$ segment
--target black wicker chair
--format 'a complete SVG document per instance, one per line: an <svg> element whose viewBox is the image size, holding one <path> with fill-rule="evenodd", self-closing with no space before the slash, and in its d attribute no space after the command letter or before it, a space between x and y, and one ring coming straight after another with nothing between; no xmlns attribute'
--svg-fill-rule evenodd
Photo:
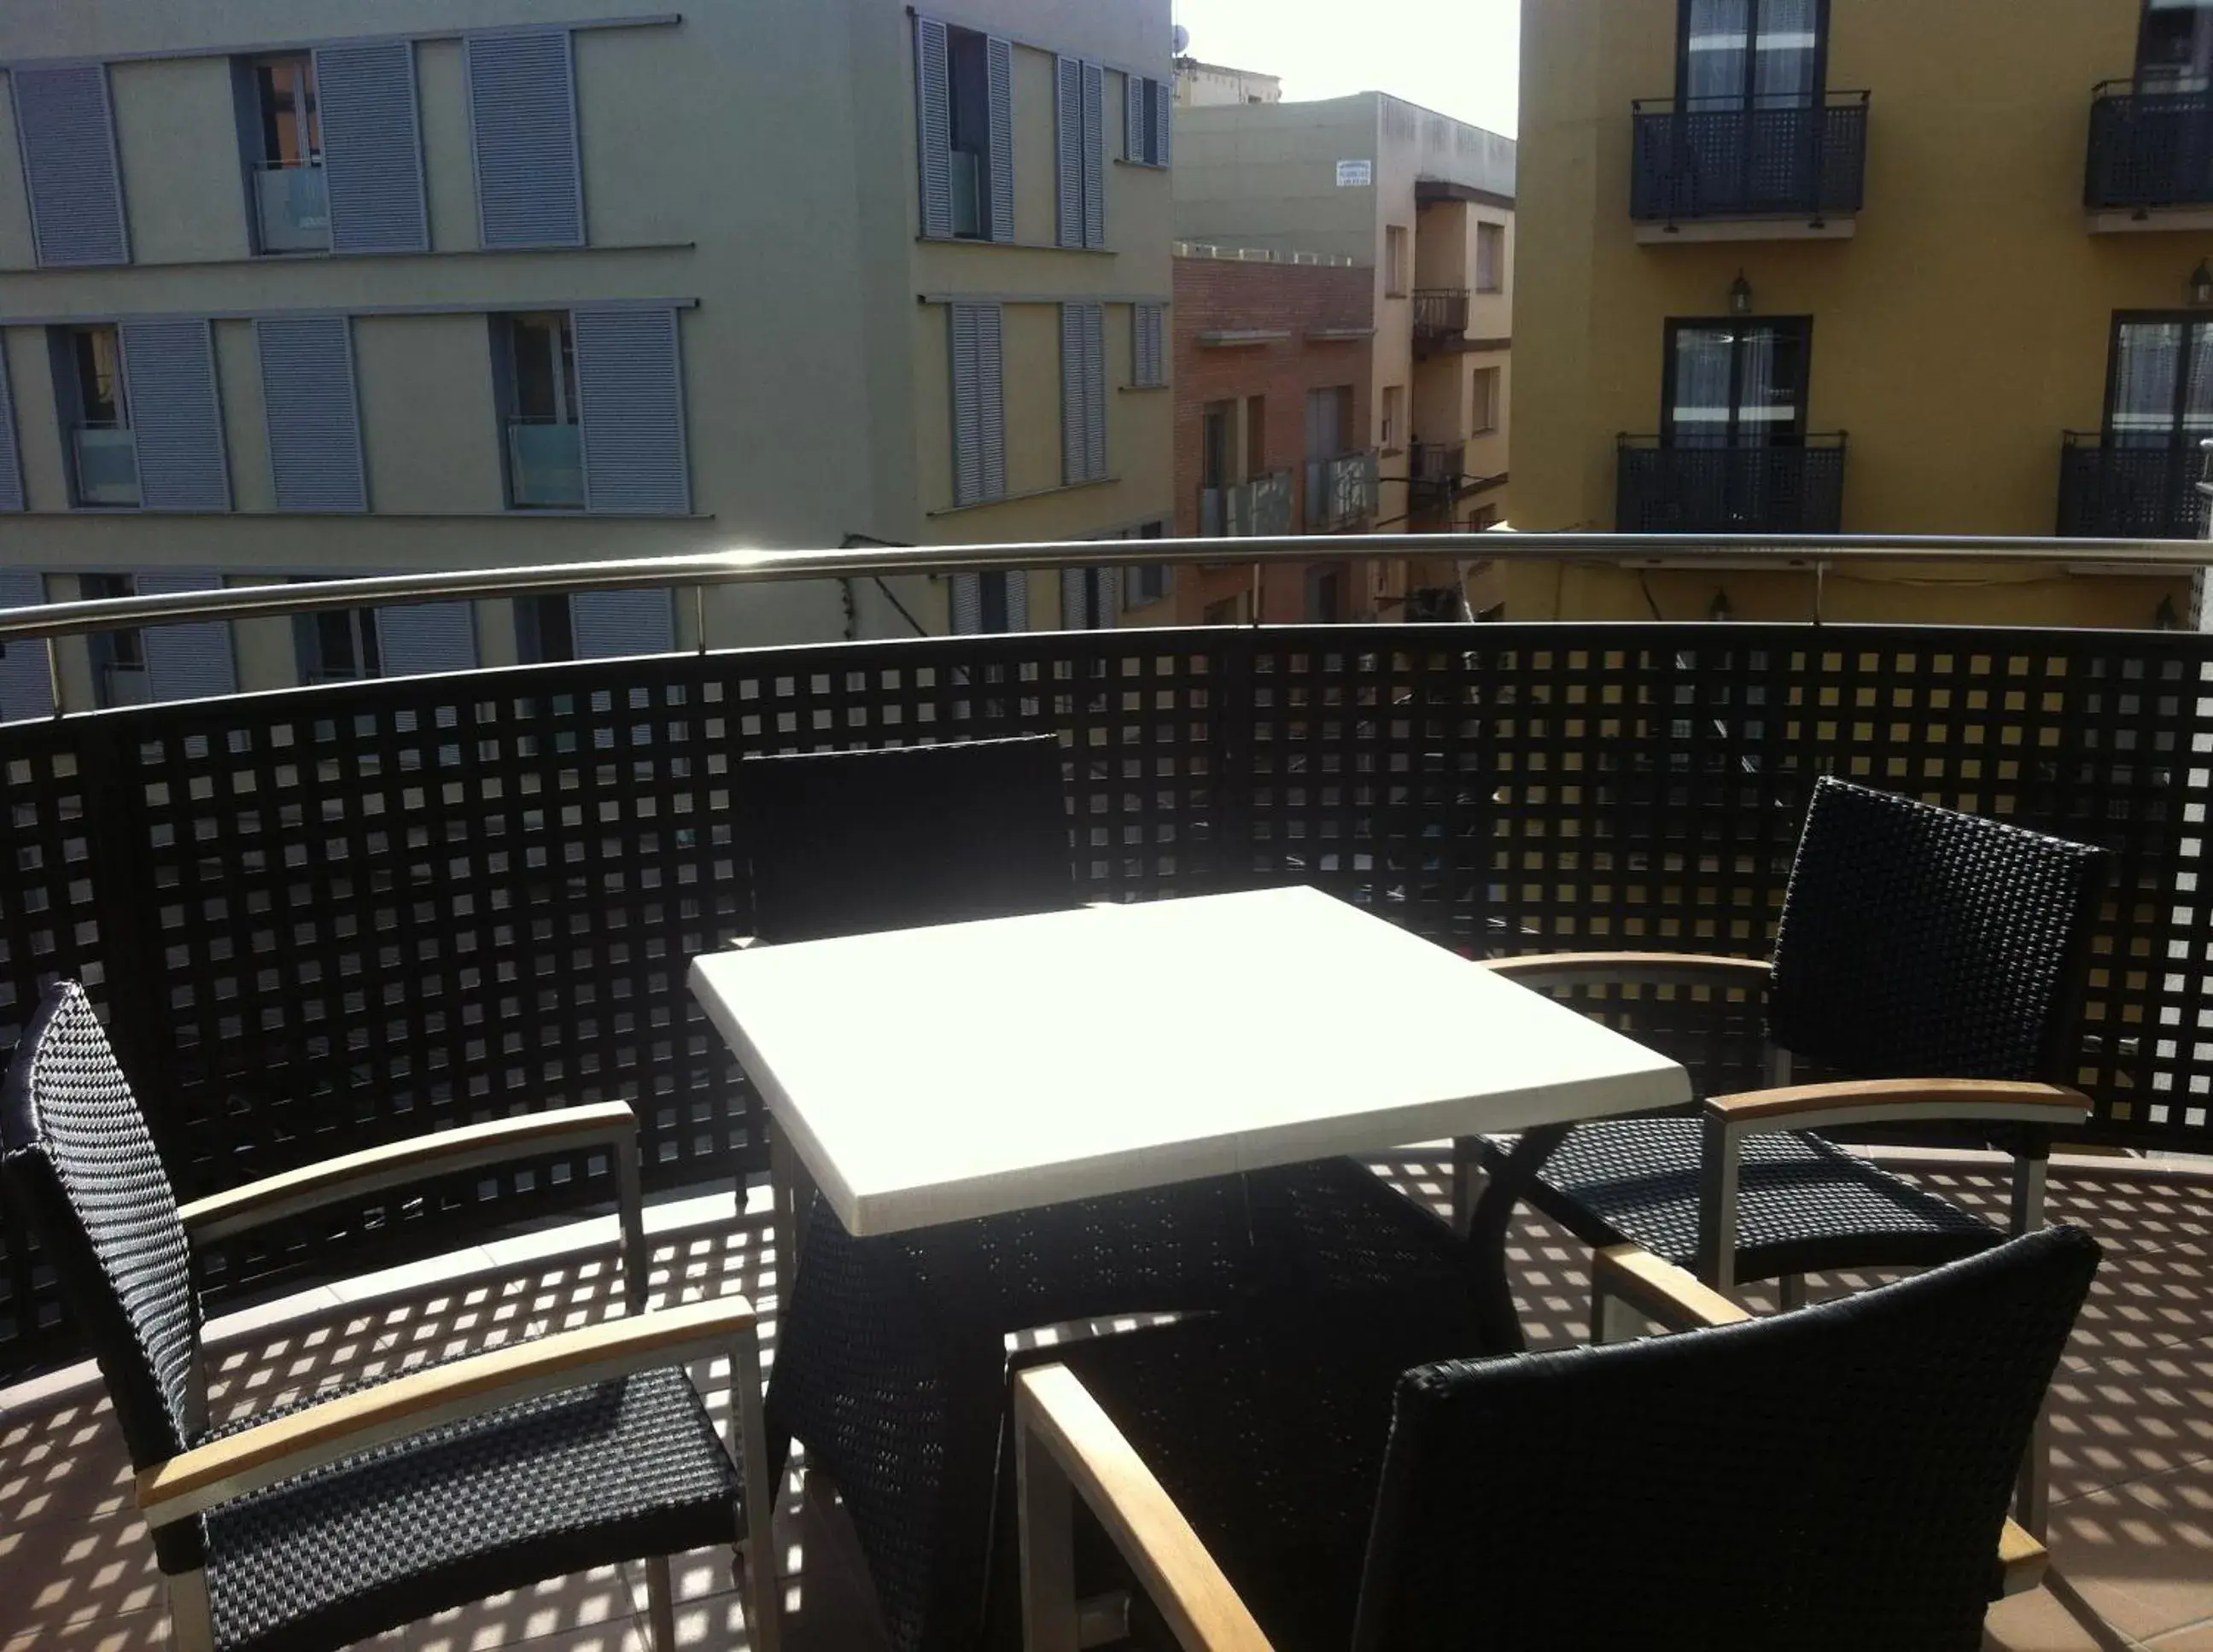
<svg viewBox="0 0 2213 1652"><path fill-rule="evenodd" d="M1649 1253L1622 1247L1601 1259L1600 1284L1684 1334L1623 1344L1467 1362L1445 1333L1406 1318L1380 1317L1358 1342L1248 1317L1203 1320L1064 1351L1015 1376L1021 1613L1030 1652L1073 1652L1082 1590L1114 1581L1114 1554L1074 1509L1080 1496L1145 1589L1132 1610L1143 1643L1171 1637L1189 1652L1639 1649L1650 1652L1975 1652L1988 1600L2035 1583L2044 1551L2005 1515L2010 1478L2097 1263L2098 1245L2081 1230L2060 1227L1845 1301L1758 1320Z"/></svg>
<svg viewBox="0 0 2213 1652"><path fill-rule="evenodd" d="M656 1645L674 1647L667 1555L746 1539L747 1511L765 1523L771 1509L753 1310L739 1296L629 1316L326 1393L227 1426L209 1423L188 1240L244 1227L438 1167L454 1168L582 1139L554 1114L503 1121L290 1173L180 1210L120 1068L81 987L70 982L50 990L17 1047L0 1097L0 1162L11 1197L94 1350L137 1476L137 1497L168 1587L174 1638L184 1652L322 1652L486 1595L618 1560L646 1557ZM634 1119L620 1104L598 1110L597 1131L624 1159L631 1305L642 1307L644 1253L637 1239ZM686 1371L686 1362L728 1355L733 1393L727 1454ZM758 1645L778 1639L771 1545L758 1545L747 1608Z"/></svg>
<svg viewBox="0 0 2213 1652"><path fill-rule="evenodd" d="M1036 1328L1130 1314L1224 1308L1277 1294L1315 1302L1387 1291L1453 1298L1466 1295L1463 1249L1447 1225L1392 1191L1359 1164L1340 1159L857 1241L819 1199L805 1213L779 1208L778 1257L798 1259L780 1313L767 1412L774 1462L795 1436L839 1488L869 1564L893 1643L902 1652L972 1645L987 1580L996 1455L1005 1409L1005 1338ZM1075 905L1058 741L1039 738L747 760L735 800L755 897L756 945ZM779 1187L802 1185L772 1131Z"/></svg>
<svg viewBox="0 0 2213 1652"><path fill-rule="evenodd" d="M1808 1271L1936 1265L2000 1244L2005 1234L1977 1216L1880 1168L1814 1131L1958 1122L1987 1128L2016 1156L2010 1228L2018 1234L2041 1226L2050 1133L2086 1116L2088 1099L2058 1082L2070 1077L2090 934L2106 874L2106 856L2090 848L1825 777L1816 783L1791 874L1771 962L1691 955L1588 954L1495 960L1489 967L1533 987L1580 986L1596 981L1691 984L1764 991L1777 1088L1706 1100L1700 1116L1612 1120L1459 1144L1492 1179L1472 1219L1482 1248L1500 1243L1513 1200L1523 1198L1594 1247L1634 1242L1728 1291L1742 1280L1782 1277L1785 1306L1796 1304ZM1856 1076L1845 1082L1788 1087L1792 1056ZM2024 1517L2042 1523L2040 1451L2024 1480Z"/></svg>

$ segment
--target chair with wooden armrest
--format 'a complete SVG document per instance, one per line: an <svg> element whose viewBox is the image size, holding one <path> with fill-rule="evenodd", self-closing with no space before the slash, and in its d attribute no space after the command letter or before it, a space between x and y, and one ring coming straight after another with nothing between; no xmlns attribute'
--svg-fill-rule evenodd
<svg viewBox="0 0 2213 1652"><path fill-rule="evenodd" d="M778 1272L795 1262L782 1302L767 1415L777 1462L789 1437L805 1442L808 1467L834 1478L849 1511L894 1642L908 1652L972 1646L988 1570L997 1457L1006 1408L1005 1337L1046 1326L1124 1314L1226 1308L1265 1291L1309 1296L1465 1289L1464 1250L1446 1226L1349 1160L1339 1159L857 1241L819 1199L777 1208ZM1072 908L1077 905L1060 741L1046 736L745 759L737 768L732 808L750 875L754 921L747 946L798 944L849 934ZM779 1188L806 1188L781 1131L770 1130Z"/></svg>
<svg viewBox="0 0 2213 1652"><path fill-rule="evenodd" d="M49 991L17 1046L0 1096L0 1173L97 1356L137 1476L137 1494L169 1591L173 1634L184 1652L323 1652L495 1593L616 1561L645 1558L656 1646L674 1644L666 1556L697 1546L745 1542L749 1515L765 1533L772 1509L753 1310L737 1296L631 1316L324 1393L232 1425L209 1424L186 1226L129 1088L81 987L68 982ZM200 1233L224 1233L413 1173L372 1153L342 1162L359 1176L305 1170L191 1207ZM726 1449L684 1367L727 1356L734 1395ZM771 1545L755 1543L747 1606L756 1639L773 1648L777 1632ZM442 1168L552 1144L556 1137L460 1131ZM612 1113L557 1140L619 1139Z"/></svg>
<svg viewBox="0 0 2213 1652"><path fill-rule="evenodd" d="M1398 1368L1409 1338L1383 1321L1367 1356L1291 1324L1206 1319L1063 1350L1015 1378L1017 1514L1024 1637L1030 1652L1075 1652L1080 1596L1099 1582L1075 1507L1091 1510L1157 1620L1187 1652L1445 1652L1446 1649L1760 1652L1975 1652L1990 1600L2035 1582L2042 1551L2005 1515L2012 1473L2097 1264L2098 1245L2081 1230L2057 1227L1855 1297L1756 1320L1668 1264L1619 1251L1600 1265L1607 1296L1692 1330L1641 1341L1478 1361L1448 1356Z"/></svg>

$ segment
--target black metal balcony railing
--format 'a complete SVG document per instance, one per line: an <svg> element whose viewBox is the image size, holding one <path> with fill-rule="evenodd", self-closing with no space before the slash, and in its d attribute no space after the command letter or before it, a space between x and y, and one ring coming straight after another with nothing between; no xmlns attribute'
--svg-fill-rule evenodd
<svg viewBox="0 0 2213 1652"><path fill-rule="evenodd" d="M1284 535L1293 532L1293 475L1289 470L1278 470L1224 487L1202 489L1200 498L1200 523L1202 538Z"/></svg>
<svg viewBox="0 0 2213 1652"><path fill-rule="evenodd" d="M1379 451L1371 448L1308 461L1306 467L1306 513L1308 531L1327 533L1351 528L1375 516L1379 505Z"/></svg>
<svg viewBox="0 0 2213 1652"><path fill-rule="evenodd" d="M1710 101L1641 100L1635 103L1631 216L1639 222L1676 223L1718 218L1790 216L1810 219L1858 212L1863 201L1869 93L1832 93L1818 102L1796 100L1710 107Z"/></svg>
<svg viewBox="0 0 2213 1652"><path fill-rule="evenodd" d="M1812 778L1834 771L2109 847L2118 881L2096 930L2083 1039L2070 1075L2094 1100L2081 1137L2149 1149L2213 1152L2213 1047L2160 1033L2213 1015L2204 905L2180 893L2204 874L2203 825L2213 784L2188 756L2213 730L2198 686L2213 667L2213 637L2187 632L1661 623L1250 628L965 637L660 655L333 685L0 724L0 1048L13 1042L45 982L82 978L107 1018L182 1199L326 1156L502 1113L619 1097L638 1111L649 1185L668 1189L761 1171L758 1104L686 987L689 958L748 930L747 859L733 800L748 754L1050 732L1067 750L1073 864L1085 899L1111 900L1310 883L1466 954L1661 946L1751 954L1768 947ZM210 1251L204 1281L218 1301L244 1283L354 1271L381 1253L444 1248L611 1191L612 1166L582 1156L407 1188ZM444 598L636 586L642 566L682 584L849 574L859 553L791 552L440 576ZM75 604L34 625L60 631L427 597L420 578ZM0 1201L0 1381L76 1351L48 1265ZM1713 1013L1682 994L1613 1005L1616 1024L1739 1088L1759 1082L1757 1013ZM991 552L965 546L909 552L919 571L1119 558L1204 561L1210 547L1121 542ZM1670 548L1674 555L1959 556L1957 541ZM1431 537L1344 540L1351 555L1427 553ZM1547 556L1540 536L1487 536L1486 555ZM1636 543L1587 534L1564 554L1635 555ZM1310 558L1309 540L1242 546L1256 560ZM2177 563L2180 547L2120 546L2112 558ZM2092 554L2045 541L2021 552L2046 562Z"/></svg>
<svg viewBox="0 0 2213 1652"><path fill-rule="evenodd" d="M2204 539L2207 533L2210 502L2195 485L2205 472L2204 457L2193 444L2188 448L2115 446L2095 433L2063 432L2058 532L2062 537Z"/></svg>
<svg viewBox="0 0 2213 1652"><path fill-rule="evenodd" d="M1419 517L1448 511L1466 484L1466 443L1457 442L1446 444L1420 444L1410 452L1410 478L1411 487L1409 509Z"/></svg>
<svg viewBox="0 0 2213 1652"><path fill-rule="evenodd" d="M1840 533L1846 435L1808 436L1800 445L1741 446L1667 445L1659 437L1622 436L1618 441L1617 522L1619 532L1686 533L1741 533L1787 534Z"/></svg>
<svg viewBox="0 0 2213 1652"><path fill-rule="evenodd" d="M2093 94L2084 202L2090 210L2148 210L2155 207L2213 204L2213 93L2140 90L2132 81L2101 83Z"/></svg>
<svg viewBox="0 0 2213 1652"><path fill-rule="evenodd" d="M1444 289L1417 289L1412 295L1413 340L1417 353L1425 353L1464 344L1469 322L1471 294L1466 287Z"/></svg>

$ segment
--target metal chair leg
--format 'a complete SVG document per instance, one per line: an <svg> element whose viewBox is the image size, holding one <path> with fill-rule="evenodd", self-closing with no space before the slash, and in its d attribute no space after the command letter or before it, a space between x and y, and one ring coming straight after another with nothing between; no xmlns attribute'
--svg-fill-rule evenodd
<svg viewBox="0 0 2213 1652"><path fill-rule="evenodd" d="M1779 1308L1785 1313L1804 1308L1807 1300L1805 1278L1803 1274L1782 1275L1776 1282Z"/></svg>
<svg viewBox="0 0 2213 1652"><path fill-rule="evenodd" d="M676 1639L673 1608L673 1588L668 1556L653 1556L646 1561L651 1652L675 1652Z"/></svg>
<svg viewBox="0 0 2213 1652"><path fill-rule="evenodd" d="M2051 1403L2048 1396L2039 1411L2017 1480L2015 1503L2016 1521L2041 1542L2046 1539L2049 1510L2051 1442Z"/></svg>

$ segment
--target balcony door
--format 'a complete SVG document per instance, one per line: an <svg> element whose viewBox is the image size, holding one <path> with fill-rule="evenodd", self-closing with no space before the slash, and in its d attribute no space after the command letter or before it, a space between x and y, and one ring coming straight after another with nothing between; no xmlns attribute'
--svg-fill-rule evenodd
<svg viewBox="0 0 2213 1652"><path fill-rule="evenodd" d="M2146 0L2140 28L2137 74L2139 91L2164 93L2204 93L2213 82L2213 0Z"/></svg>
<svg viewBox="0 0 2213 1652"><path fill-rule="evenodd" d="M2204 518L2193 483L2203 472L2199 443L2213 436L2213 320L2198 314L2117 316L2112 338L2100 474L2102 521L2147 533L2157 523L2164 533L2193 535Z"/></svg>
<svg viewBox="0 0 2213 1652"><path fill-rule="evenodd" d="M1686 320L1669 324L1662 414L1662 445L1689 448L1801 447L1806 434L1810 318L1777 318L1754 321Z"/></svg>
<svg viewBox="0 0 2213 1652"><path fill-rule="evenodd" d="M1698 199L1733 201L1747 211L1794 210L1819 199L1823 148L1827 0L1680 0L1678 80L1680 150L1676 162Z"/></svg>

